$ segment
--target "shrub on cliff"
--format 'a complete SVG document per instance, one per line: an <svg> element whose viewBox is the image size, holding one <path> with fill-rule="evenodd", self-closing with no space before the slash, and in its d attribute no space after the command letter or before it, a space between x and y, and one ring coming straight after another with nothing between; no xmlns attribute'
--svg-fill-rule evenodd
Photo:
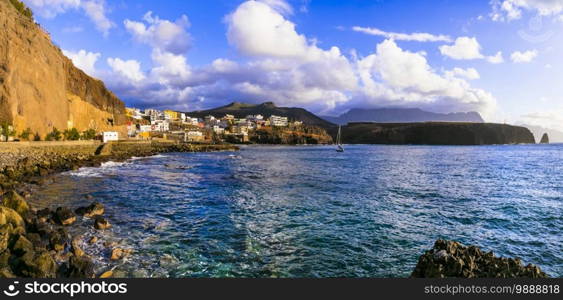
<svg viewBox="0 0 563 300"><path fill-rule="evenodd" d="M33 18L33 13L30 8L29 8L22 2L18 0L10 0L11 4L23 15L31 19Z"/></svg>
<svg viewBox="0 0 563 300"><path fill-rule="evenodd" d="M30 128L25 129L22 133L21 133L19 137L24 140L30 140L32 133L32 132Z"/></svg>
<svg viewBox="0 0 563 300"><path fill-rule="evenodd" d="M95 139L96 135L96 131L93 129L88 129L82 133L82 139L85 140L91 140Z"/></svg>
<svg viewBox="0 0 563 300"><path fill-rule="evenodd" d="M46 136L45 140L48 141L60 141L62 137L62 133L56 128L53 128L53 131Z"/></svg>
<svg viewBox="0 0 563 300"><path fill-rule="evenodd" d="M73 140L78 140L80 139L80 135L79 131L75 128L71 128L73 129L68 129L64 131L64 136L65 140L70 140L75 141Z"/></svg>

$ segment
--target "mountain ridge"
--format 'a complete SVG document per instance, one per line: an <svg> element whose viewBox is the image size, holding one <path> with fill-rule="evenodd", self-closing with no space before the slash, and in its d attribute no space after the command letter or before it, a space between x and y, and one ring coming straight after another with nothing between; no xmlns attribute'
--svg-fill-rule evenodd
<svg viewBox="0 0 563 300"><path fill-rule="evenodd" d="M320 127L325 129L335 127L336 125L321 118L303 108L293 107L278 107L272 102L266 102L259 104L252 104L240 102L233 102L227 105L211 109L188 112L185 113L192 117L204 118L205 116L212 115L216 117L222 117L226 114L231 114L238 118L243 118L249 115L255 115L259 114L267 118L273 115L288 117L290 120L297 121L301 121L305 124Z"/></svg>
<svg viewBox="0 0 563 300"><path fill-rule="evenodd" d="M368 109L354 108L337 117L321 116L321 118L333 123L341 125L346 125L347 123L358 122L394 123L406 123L429 122L462 122L483 123L485 122L478 112L435 113L423 110L419 108L382 108Z"/></svg>

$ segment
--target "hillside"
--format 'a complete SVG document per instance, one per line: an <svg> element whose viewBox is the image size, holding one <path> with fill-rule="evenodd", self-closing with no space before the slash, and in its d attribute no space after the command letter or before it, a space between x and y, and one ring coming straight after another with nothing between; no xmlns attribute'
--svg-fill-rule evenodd
<svg viewBox="0 0 563 300"><path fill-rule="evenodd" d="M349 144L406 144L429 145L483 145L504 144L535 143L534 136L527 128L502 124L482 123L448 123L434 122L432 123L352 123L342 128L343 142Z"/></svg>
<svg viewBox="0 0 563 300"><path fill-rule="evenodd" d="M235 102L228 105L221 107L208 110L189 112L186 114L192 117L203 118L208 115L212 115L216 117L222 117L226 114L231 114L238 118L243 118L249 115L255 115L259 114L267 118L273 115L283 116L287 117L292 121L301 121L305 124L320 127L325 129L335 127L335 125L327 121L322 119L308 111L302 108L277 107L274 103L268 102L256 105Z"/></svg>
<svg viewBox="0 0 563 300"><path fill-rule="evenodd" d="M61 50L53 44L49 35L35 23L32 18L20 9L20 11L8 0L0 0L0 123L6 122L14 126L17 134L28 128L43 137L55 128L62 130L74 127L81 131L88 129L126 131L125 105L100 81L92 78L74 66L71 60L64 56Z"/></svg>
<svg viewBox="0 0 563 300"><path fill-rule="evenodd" d="M366 122L389 123L402 123L425 122L468 122L483 123L484 121L478 112L457 113L450 113L446 114L429 112L416 108L381 108L379 109L353 109L337 117L322 117L326 120L336 124L344 125L353 122Z"/></svg>

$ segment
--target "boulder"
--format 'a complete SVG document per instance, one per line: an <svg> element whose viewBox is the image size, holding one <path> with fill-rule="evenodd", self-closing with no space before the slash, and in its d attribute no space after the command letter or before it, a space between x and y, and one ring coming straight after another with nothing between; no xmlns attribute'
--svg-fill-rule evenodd
<svg viewBox="0 0 563 300"><path fill-rule="evenodd" d="M111 278L113 275L113 271L111 270L104 272L102 274L101 273L99 277L100 279Z"/></svg>
<svg viewBox="0 0 563 300"><path fill-rule="evenodd" d="M73 224L76 220L76 215L69 209L65 207L60 207L58 208L57 208L54 215L56 222L60 225L67 226Z"/></svg>
<svg viewBox="0 0 563 300"><path fill-rule="evenodd" d="M80 244L80 237L75 237L71 242L71 250L74 255L78 257L80 257L84 255L85 254L83 250L81 249Z"/></svg>
<svg viewBox="0 0 563 300"><path fill-rule="evenodd" d="M21 215L23 215L29 211L29 207L25 199L16 192L12 190L5 194L4 195L2 199L2 205L6 207L10 208L14 210Z"/></svg>
<svg viewBox="0 0 563 300"><path fill-rule="evenodd" d="M544 278L549 277L537 267L532 265L524 266L519 259L496 257L493 252L485 252L475 246L465 246L457 242L452 241L438 240L432 249L424 253L420 258L411 276L417 278L444 278L448 277L465 278Z"/></svg>
<svg viewBox="0 0 563 300"><path fill-rule="evenodd" d="M122 259L126 257L132 253L132 250L129 249L115 248L113 249L112 249L110 257L111 260L118 260Z"/></svg>
<svg viewBox="0 0 563 300"><path fill-rule="evenodd" d="M12 253L18 256L22 256L25 254L34 252L34 245L23 235L19 235L15 238L11 248Z"/></svg>
<svg viewBox="0 0 563 300"><path fill-rule="evenodd" d="M9 240L11 233L12 235L13 228L11 224L3 224L5 225L0 225L0 251L3 251L7 249L8 247Z"/></svg>
<svg viewBox="0 0 563 300"><path fill-rule="evenodd" d="M99 230L103 230L111 228L111 224L104 218L100 216L97 216L94 221L94 225L95 229Z"/></svg>
<svg viewBox="0 0 563 300"><path fill-rule="evenodd" d="M23 227L25 224L23 218L14 210L10 208L2 206L0 206L0 225L9 224L11 224L14 228L19 227Z"/></svg>
<svg viewBox="0 0 563 300"><path fill-rule="evenodd" d="M50 219L52 215L52 211L48 208L44 208L46 209L38 210L36 214L37 219L41 222L46 222Z"/></svg>
<svg viewBox="0 0 563 300"><path fill-rule="evenodd" d="M78 257L72 256L69 260L68 265L66 269L66 276L72 278L93 278L95 274L94 273L94 265L92 261L89 257L85 256Z"/></svg>
<svg viewBox="0 0 563 300"><path fill-rule="evenodd" d="M88 242L90 244L95 244L98 240L99 239L95 236L94 236L90 238Z"/></svg>
<svg viewBox="0 0 563 300"><path fill-rule="evenodd" d="M76 214L86 217L91 218L96 216L100 216L104 214L105 209L103 205L104 204L102 204L98 202L95 202L90 205L86 207L80 207L75 210Z"/></svg>
<svg viewBox="0 0 563 300"><path fill-rule="evenodd" d="M68 239L65 233L61 231L51 231L48 237L50 248L58 252L63 251L66 247Z"/></svg>

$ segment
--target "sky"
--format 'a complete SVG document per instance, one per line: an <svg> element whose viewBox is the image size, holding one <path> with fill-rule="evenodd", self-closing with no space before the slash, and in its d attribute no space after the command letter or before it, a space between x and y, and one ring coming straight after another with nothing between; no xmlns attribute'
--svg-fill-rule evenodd
<svg viewBox="0 0 563 300"><path fill-rule="evenodd" d="M536 125L563 130L563 39L563 0L435 0L431 1L385 0L249 0L178 1L82 0L23 0L34 11L36 21L51 34L52 39L75 64L91 76L101 79L130 107L172 109L188 111L210 108L234 102L260 103L270 101L280 106L303 107L321 115L338 115L352 108L415 107L435 112L454 112L477 111L489 122Z"/></svg>

